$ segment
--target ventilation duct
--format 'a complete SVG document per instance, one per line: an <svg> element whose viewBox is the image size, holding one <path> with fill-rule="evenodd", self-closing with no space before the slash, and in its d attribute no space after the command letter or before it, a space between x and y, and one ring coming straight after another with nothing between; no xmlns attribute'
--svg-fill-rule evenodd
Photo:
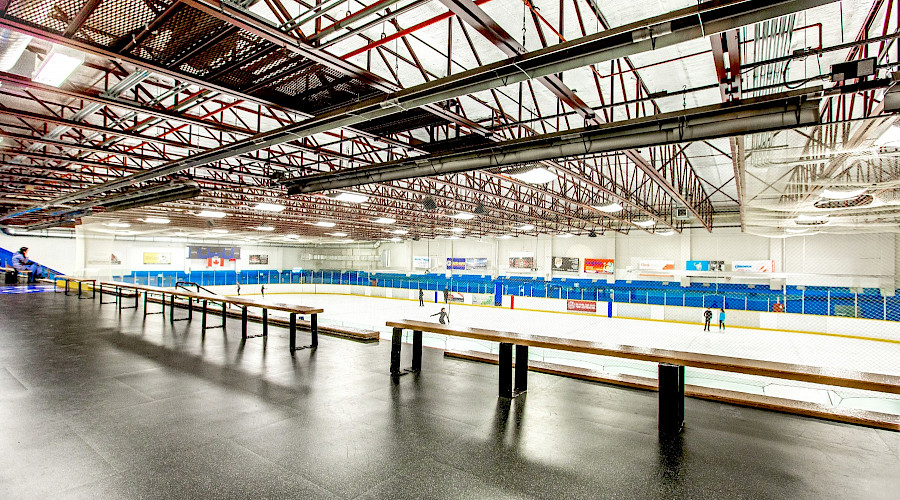
<svg viewBox="0 0 900 500"><path fill-rule="evenodd" d="M33 37L6 29L0 29L0 71L9 72L15 65L31 41Z"/></svg>
<svg viewBox="0 0 900 500"><path fill-rule="evenodd" d="M750 99L736 105L714 105L580 130L563 134L550 134L497 144L488 149L478 151L425 156L363 168L308 176L289 184L288 194L302 194L396 180L449 174L512 165L520 165L567 157L718 138L767 131L790 129L819 123L819 100L807 99L803 92L781 94L773 98Z"/></svg>

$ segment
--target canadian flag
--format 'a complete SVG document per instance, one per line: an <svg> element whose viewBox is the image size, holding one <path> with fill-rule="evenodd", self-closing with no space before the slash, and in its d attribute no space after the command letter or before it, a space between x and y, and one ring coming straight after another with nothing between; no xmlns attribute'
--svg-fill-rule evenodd
<svg viewBox="0 0 900 500"><path fill-rule="evenodd" d="M207 267L216 267L214 266L224 267L224 261L225 260L220 257L216 256L217 257L208 258L207 261Z"/></svg>

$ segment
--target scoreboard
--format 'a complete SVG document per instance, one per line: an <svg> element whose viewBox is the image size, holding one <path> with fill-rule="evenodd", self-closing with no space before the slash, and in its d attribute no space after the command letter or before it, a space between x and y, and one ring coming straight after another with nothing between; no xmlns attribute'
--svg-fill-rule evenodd
<svg viewBox="0 0 900 500"><path fill-rule="evenodd" d="M225 260L240 259L240 247L224 247L202 246L189 246L188 249L189 259L208 259L217 257Z"/></svg>

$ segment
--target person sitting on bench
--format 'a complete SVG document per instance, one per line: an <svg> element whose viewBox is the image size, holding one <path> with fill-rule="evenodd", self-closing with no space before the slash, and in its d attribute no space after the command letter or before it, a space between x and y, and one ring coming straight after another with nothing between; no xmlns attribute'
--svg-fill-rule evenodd
<svg viewBox="0 0 900 500"><path fill-rule="evenodd" d="M41 266L35 262L28 259L27 257L28 247L21 247L18 253L14 254L12 258L12 265L14 269L19 272L29 272L29 283L34 283L37 279L42 277L39 272Z"/></svg>

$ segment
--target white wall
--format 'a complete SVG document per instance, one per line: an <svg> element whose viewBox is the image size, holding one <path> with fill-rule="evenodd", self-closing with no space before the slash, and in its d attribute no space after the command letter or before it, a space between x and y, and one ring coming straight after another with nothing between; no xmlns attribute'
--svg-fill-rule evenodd
<svg viewBox="0 0 900 500"><path fill-rule="evenodd" d="M783 239L763 237L741 232L738 228L725 228L710 233L703 229L693 229L671 236L659 236L640 231L625 235L610 233L594 238L582 237L562 238L546 236L534 237L520 237L504 240L491 238L477 239L409 241L383 244L380 251L390 254L391 265L384 269L400 272L422 272L412 269L412 257L428 255L432 260L432 272L443 273L447 257L487 257L489 266L488 273L495 275L508 275L570 277L605 279L602 275L580 273L550 273L551 258L557 256L616 259L616 280L666 279L641 277L639 272L626 273L626 267L638 268L641 260L672 260L675 265L674 281L684 274L686 260L725 260L727 276L732 260L775 260L775 275L737 275L728 278L731 282L768 284L768 278L785 278L788 284L894 288L894 278L900 267L900 236L892 234L848 235L834 235L824 234ZM522 251L534 253L537 272L511 273L508 266L509 253Z"/></svg>
<svg viewBox="0 0 900 500"><path fill-rule="evenodd" d="M20 247L25 246L29 248L28 257L38 263L64 273L72 273L76 267L76 250L74 238L19 236L11 236L0 233L0 247L15 253Z"/></svg>
<svg viewBox="0 0 900 500"><path fill-rule="evenodd" d="M552 256L616 259L616 278L640 280L639 272L625 273L626 266L637 268L642 259L674 260L676 271L684 269L686 260L724 260L728 269L733 260L776 260L776 274L784 273L788 284L894 288L896 275L900 267L900 235L888 234L854 235L834 235L824 234L784 239L770 239L730 229L716 229L713 234L701 229L686 230L682 235L656 236L640 231L625 235L610 233L595 238L521 237L503 240L493 238L448 240L444 239L324 247L308 245L292 247L270 247L255 245L241 245L241 259L238 265L240 270L301 268L309 270L330 269L389 270L407 273L423 273L412 268L413 256L430 256L433 273L444 273L446 258L451 257L488 258L488 270L470 273L489 275L510 275L508 260L511 252L533 252L538 272L517 273L524 276L549 277ZM184 270L184 243L146 242L120 239L98 240L83 248L73 239L0 235L0 246L13 251L24 245L31 249L30 256L38 262L67 273L74 273L85 267L86 260L94 253L112 252L122 260L122 265L109 267L116 274L133 270ZM145 251L171 252L172 265L145 265L142 258ZM269 264L251 266L248 259L251 254L269 255ZM606 278L601 275L578 273L554 273L554 277ZM732 282L765 282L764 278L734 276ZM310 255L335 255L334 259L310 260ZM347 260L347 256L360 256L366 260Z"/></svg>

